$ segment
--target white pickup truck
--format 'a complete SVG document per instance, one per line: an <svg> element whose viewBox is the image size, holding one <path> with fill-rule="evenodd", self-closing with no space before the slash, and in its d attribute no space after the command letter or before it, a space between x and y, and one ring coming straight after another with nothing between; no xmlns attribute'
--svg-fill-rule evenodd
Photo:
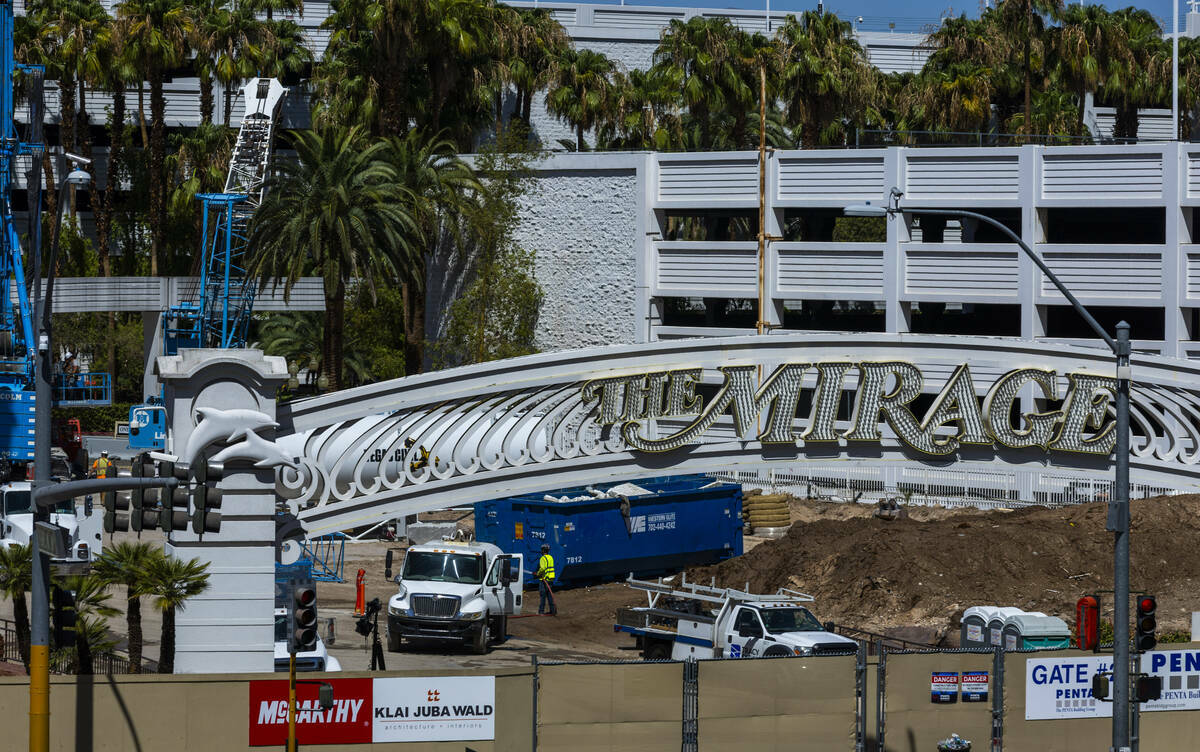
<svg viewBox="0 0 1200 752"><path fill-rule="evenodd" d="M395 578L399 591L388 600L387 617L387 645L390 652L399 652L410 642L448 642L468 645L478 654L485 654L491 643L505 641L507 633L507 616L519 614L521 609L523 555L505 554L497 546L487 543L432 542L410 547L406 553L400 574Z"/></svg>
<svg viewBox="0 0 1200 752"><path fill-rule="evenodd" d="M57 504L51 511L50 520L53 524L66 529L69 542L66 560L82 564L89 562L101 552L103 524L103 510L98 508L89 515L79 513L74 500L67 500ZM31 493L31 484L27 481L14 481L0 485L0 547L6 548L13 545L29 545L34 528Z"/></svg>
<svg viewBox="0 0 1200 752"><path fill-rule="evenodd" d="M855 641L827 630L804 604L813 602L812 596L783 589L774 594L762 595L726 588L718 588L689 583L684 578L679 586L658 582L641 581L630 578L627 582L630 587L646 591L649 603L647 607L619 609L614 631L633 634L644 659L648 660L840 655L854 654L859 646Z"/></svg>
<svg viewBox="0 0 1200 752"><path fill-rule="evenodd" d="M315 650L296 653L296 671L301 672L338 672L342 670L338 659L330 655L322 639L318 635ZM288 672L290 661L287 638L288 630L288 611L286 607L276 607L274 611L275 629L274 654L275 672Z"/></svg>

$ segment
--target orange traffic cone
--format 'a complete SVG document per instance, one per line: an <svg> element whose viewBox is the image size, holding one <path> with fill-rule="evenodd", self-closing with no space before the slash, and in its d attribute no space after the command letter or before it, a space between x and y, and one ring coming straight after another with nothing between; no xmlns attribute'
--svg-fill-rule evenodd
<svg viewBox="0 0 1200 752"><path fill-rule="evenodd" d="M365 615L365 569L360 568L357 573L356 586L356 595L355 606L353 615L357 617Z"/></svg>

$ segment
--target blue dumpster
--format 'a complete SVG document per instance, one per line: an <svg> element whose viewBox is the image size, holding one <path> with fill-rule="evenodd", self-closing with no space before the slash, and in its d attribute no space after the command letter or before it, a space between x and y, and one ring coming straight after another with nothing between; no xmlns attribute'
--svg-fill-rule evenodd
<svg viewBox="0 0 1200 752"><path fill-rule="evenodd" d="M536 584L533 575L542 544L549 544L556 563L557 584L571 586L624 578L631 573L639 577L655 576L691 566L710 564L742 554L741 486L701 476L645 479L632 482L650 493L619 498L596 498L592 492L604 493L619 483L612 483L478 502L475 506L476 537L511 553L523 553L526 558L526 585ZM575 501L548 501L546 497L589 498Z"/></svg>

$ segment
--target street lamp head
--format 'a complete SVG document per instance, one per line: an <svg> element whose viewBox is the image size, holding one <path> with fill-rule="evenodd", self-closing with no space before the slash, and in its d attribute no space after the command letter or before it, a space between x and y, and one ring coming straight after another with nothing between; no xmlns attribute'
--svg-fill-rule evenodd
<svg viewBox="0 0 1200 752"><path fill-rule="evenodd" d="M85 186L89 185L91 181L91 177L89 173L81 169L75 168L67 175L66 179L69 184L76 186Z"/></svg>
<svg viewBox="0 0 1200 752"><path fill-rule="evenodd" d="M888 212L887 207L874 205L869 202L861 204L855 204L844 207L843 214L849 217L885 217Z"/></svg>

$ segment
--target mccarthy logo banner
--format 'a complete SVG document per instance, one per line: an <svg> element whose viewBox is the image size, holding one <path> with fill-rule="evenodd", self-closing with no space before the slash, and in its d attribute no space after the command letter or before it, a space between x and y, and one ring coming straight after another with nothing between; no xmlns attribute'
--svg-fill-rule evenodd
<svg viewBox="0 0 1200 752"><path fill-rule="evenodd" d="M332 708L321 709L318 702L318 684L297 685L297 739L302 744L368 744L377 742L494 740L495 678L491 676L476 677L408 677L348 679L330 679L334 696ZM250 682L249 745L254 746L283 745L286 741L288 721L287 680L266 680Z"/></svg>

